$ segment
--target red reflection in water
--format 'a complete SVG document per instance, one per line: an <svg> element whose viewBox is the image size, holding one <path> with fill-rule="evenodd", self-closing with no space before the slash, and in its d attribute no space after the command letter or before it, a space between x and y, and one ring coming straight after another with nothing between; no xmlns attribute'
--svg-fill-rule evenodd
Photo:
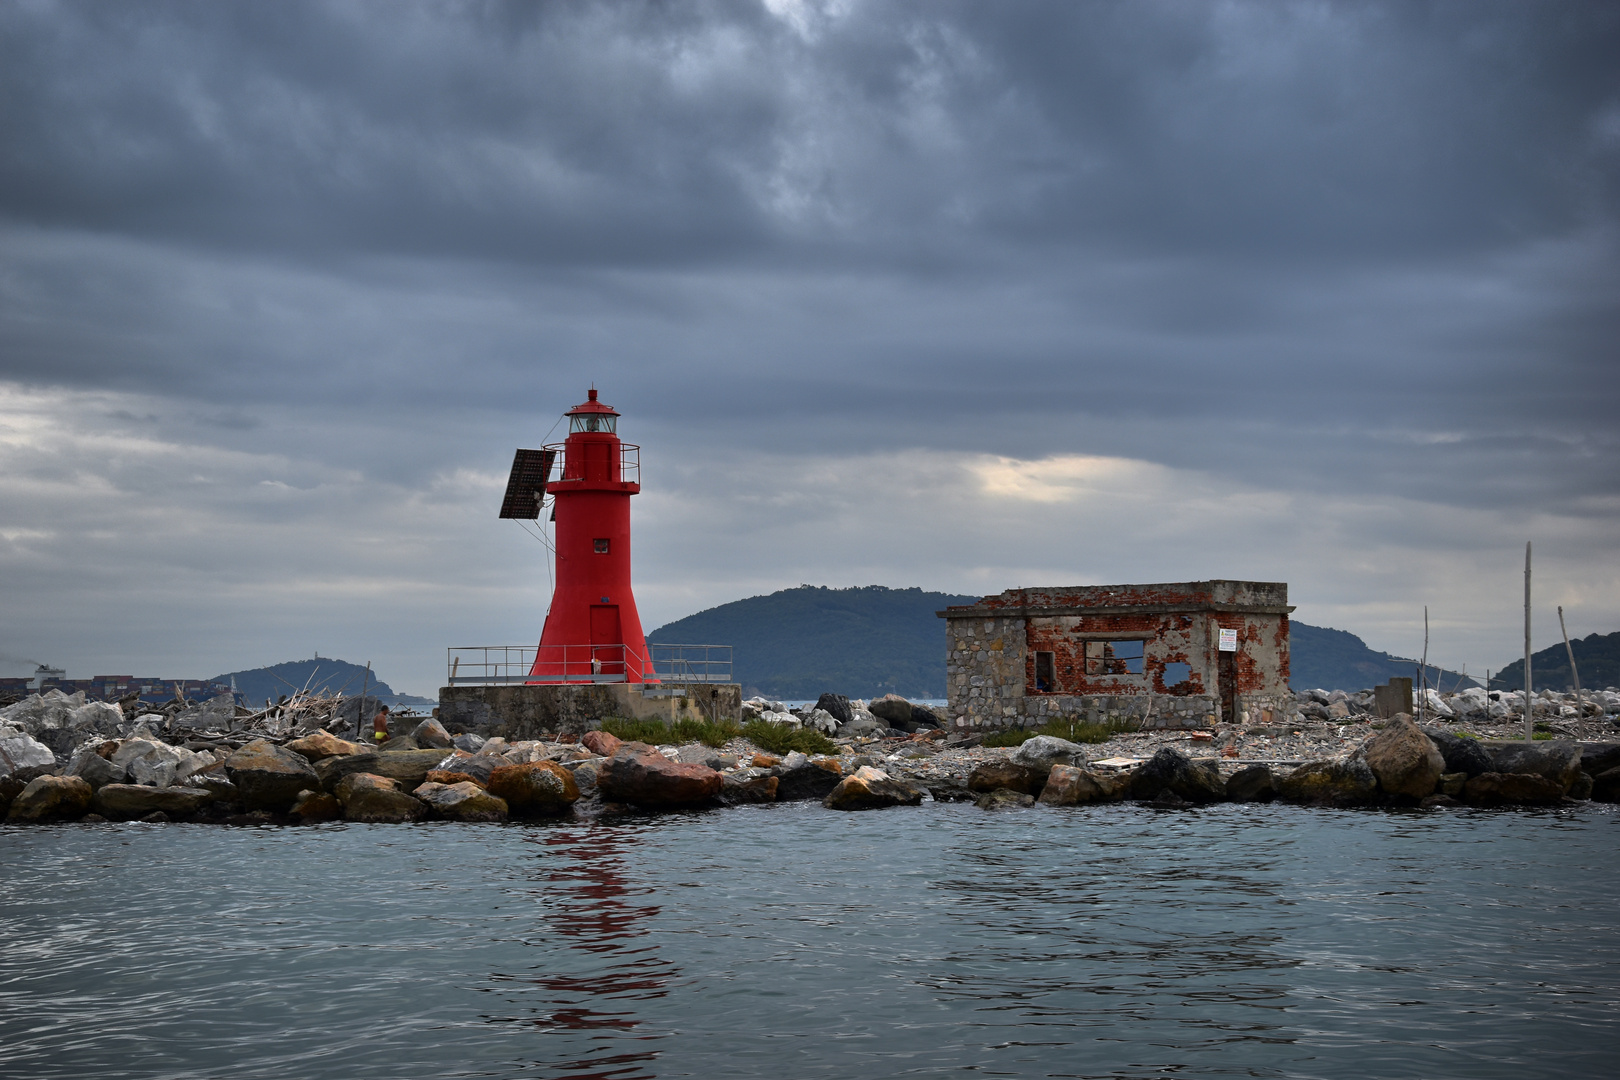
<svg viewBox="0 0 1620 1080"><path fill-rule="evenodd" d="M538 838L545 846L536 877L544 885L534 891L544 923L544 937L569 951L597 957L584 965L569 964L564 954L541 966L588 968L587 972L550 971L514 979L544 991L545 1004L524 1020L548 1033L587 1032L598 1053L580 1053L581 1047L573 1045L567 1059L540 1063L553 1074L572 1080L652 1080L644 1066L659 1056L654 1048L626 1052L623 1040L654 1041L661 1036L634 1034L642 1022L632 1010L611 1008L615 1004L666 997L678 969L658 956L656 945L636 940L647 936L646 922L662 910L657 904L633 902L635 897L651 895L653 890L631 884L622 851L630 837L616 828L593 827L576 830L548 830Z"/></svg>

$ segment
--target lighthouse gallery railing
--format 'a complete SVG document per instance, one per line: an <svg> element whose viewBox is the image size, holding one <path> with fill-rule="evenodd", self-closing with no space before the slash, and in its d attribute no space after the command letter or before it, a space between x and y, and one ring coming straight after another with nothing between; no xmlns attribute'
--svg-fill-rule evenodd
<svg viewBox="0 0 1620 1080"><path fill-rule="evenodd" d="M530 674L539 658L547 666L571 673L555 682L574 683L625 683L626 659L645 662L628 665L649 672L648 678L671 683L732 683L733 646L722 645L651 644L649 659L624 645L581 645L547 646L543 652L535 646L484 646L452 647L447 650L447 685L483 685L522 684L536 681Z"/></svg>

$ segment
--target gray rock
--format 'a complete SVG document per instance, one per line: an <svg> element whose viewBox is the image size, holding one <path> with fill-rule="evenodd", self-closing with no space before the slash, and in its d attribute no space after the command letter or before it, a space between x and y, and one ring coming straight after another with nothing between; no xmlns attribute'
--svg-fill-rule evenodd
<svg viewBox="0 0 1620 1080"><path fill-rule="evenodd" d="M842 774L815 764L803 754L794 752L771 770L778 780L776 798L778 802L825 799L842 779Z"/></svg>
<svg viewBox="0 0 1620 1080"><path fill-rule="evenodd" d="M1553 804L1562 801L1566 790L1560 782L1534 773L1507 773L1489 772L1469 779L1464 789L1463 799L1471 805L1489 806L1508 804Z"/></svg>
<svg viewBox="0 0 1620 1080"><path fill-rule="evenodd" d="M1365 741L1362 753L1363 758L1378 780L1384 794L1417 800L1434 793L1440 776L1445 770L1445 760L1439 748L1406 714L1397 714L1383 729Z"/></svg>
<svg viewBox="0 0 1620 1080"><path fill-rule="evenodd" d="M1244 767L1228 778L1225 783L1226 797L1235 802L1246 802L1269 801L1276 796L1275 780L1272 770L1268 765L1261 764Z"/></svg>
<svg viewBox="0 0 1620 1080"><path fill-rule="evenodd" d="M31 780L45 770L55 768L56 757L48 746L29 735L12 728L13 733L0 738L0 776L14 776L21 780Z"/></svg>
<svg viewBox="0 0 1620 1080"><path fill-rule="evenodd" d="M162 812L170 820L191 817L215 799L215 795L206 789L183 787L153 787L135 784L109 784L101 787L94 794L92 805L96 811L111 820L140 820L155 812Z"/></svg>
<svg viewBox="0 0 1620 1080"><path fill-rule="evenodd" d="M825 735L832 735L838 733L840 729L839 721L829 712L819 709L807 710L802 719L803 726L820 732Z"/></svg>
<svg viewBox="0 0 1620 1080"><path fill-rule="evenodd" d="M1013 761L1022 765L1047 769L1056 764L1072 765L1084 761L1084 748L1078 744L1057 737L1041 735L1027 740L1017 748L1012 757Z"/></svg>
<svg viewBox="0 0 1620 1080"><path fill-rule="evenodd" d="M1362 805L1376 801L1378 792L1376 776L1363 759L1353 755L1308 763L1275 780L1278 796L1288 801L1325 805Z"/></svg>
<svg viewBox="0 0 1620 1080"><path fill-rule="evenodd" d="M1541 776L1559 785L1562 792L1567 792L1576 781L1582 769L1582 749L1579 743L1563 740L1540 741L1495 741L1484 744L1496 772L1506 774L1531 774Z"/></svg>
<svg viewBox="0 0 1620 1080"><path fill-rule="evenodd" d="M975 806L981 809L994 810L1012 808L1026 808L1034 805L1036 800L1028 794L1007 789L1000 789L978 795L974 800Z"/></svg>
<svg viewBox="0 0 1620 1080"><path fill-rule="evenodd" d="M411 733L411 737L420 747L431 748L452 749L453 741L443 725L436 719L429 718L415 727Z"/></svg>
<svg viewBox="0 0 1620 1080"><path fill-rule="evenodd" d="M1465 738L1437 729L1424 729L1425 733L1442 754L1445 773L1463 773L1470 777L1492 770L1493 766L1489 755L1476 739Z"/></svg>
<svg viewBox="0 0 1620 1080"><path fill-rule="evenodd" d="M1462 796L1467 780L1471 777L1465 772L1459 771L1455 772L1442 774L1439 781L1438 788L1439 793L1452 798Z"/></svg>
<svg viewBox="0 0 1620 1080"><path fill-rule="evenodd" d="M454 736L452 740L453 748L475 755L484 746L486 739L479 735L472 733L462 733Z"/></svg>
<svg viewBox="0 0 1620 1080"><path fill-rule="evenodd" d="M76 752L67 770L67 774L81 776L94 790L109 784L123 784L127 777L126 770L103 757L91 747L87 746Z"/></svg>
<svg viewBox="0 0 1620 1080"><path fill-rule="evenodd" d="M892 728L908 733L914 730L912 705L909 701L896 695L887 695L870 703L868 710L874 717Z"/></svg>
<svg viewBox="0 0 1620 1080"><path fill-rule="evenodd" d="M1620 803L1620 765L1593 776L1593 787L1588 797L1594 801L1609 803Z"/></svg>
<svg viewBox="0 0 1620 1080"><path fill-rule="evenodd" d="M834 718L841 725L849 723L855 718L848 698L843 695L830 693L822 693L815 704L815 709L824 711Z"/></svg>
<svg viewBox="0 0 1620 1080"><path fill-rule="evenodd" d="M302 790L320 787L320 778L307 760L297 753L261 739L252 741L230 755L225 762L225 771L238 790L241 801L247 809L283 812L289 808Z"/></svg>
<svg viewBox="0 0 1620 1080"><path fill-rule="evenodd" d="M1130 797L1139 800L1152 800L1164 791L1170 791L1180 799L1195 803L1204 803L1225 800L1226 788L1215 762L1206 760L1194 761L1174 748L1162 747L1150 760L1135 770L1130 779Z"/></svg>

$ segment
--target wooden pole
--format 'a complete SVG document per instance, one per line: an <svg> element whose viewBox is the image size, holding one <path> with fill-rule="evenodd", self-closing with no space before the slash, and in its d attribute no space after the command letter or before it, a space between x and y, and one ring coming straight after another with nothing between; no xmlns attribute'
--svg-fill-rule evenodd
<svg viewBox="0 0 1620 1080"><path fill-rule="evenodd" d="M1524 724L1524 741L1533 741L1532 659L1531 608L1531 542L1527 541L1526 550L1524 580Z"/></svg>
<svg viewBox="0 0 1620 1080"><path fill-rule="evenodd" d="M1557 609L1560 623L1560 627L1571 669L1571 673L1577 704L1577 720L1582 719L1584 715L1581 686L1578 675L1578 671L1570 642L1568 637L1561 605Z"/></svg>
<svg viewBox="0 0 1620 1080"><path fill-rule="evenodd" d="M356 743L360 742L363 734L363 715L367 708L366 703L366 697L369 684L369 671L371 662L368 660L363 678L362 692L357 710L356 735Z"/></svg>
<svg viewBox="0 0 1620 1080"><path fill-rule="evenodd" d="M1426 702L1427 676L1427 656L1429 641L1429 629L1428 610L1425 604L1424 609L1424 645L1420 669L1420 684L1419 699L1417 711L1419 724L1423 719Z"/></svg>

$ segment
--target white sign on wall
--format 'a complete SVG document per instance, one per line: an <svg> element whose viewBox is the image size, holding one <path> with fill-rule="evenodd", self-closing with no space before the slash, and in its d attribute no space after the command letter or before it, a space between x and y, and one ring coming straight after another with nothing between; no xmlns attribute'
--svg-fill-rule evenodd
<svg viewBox="0 0 1620 1080"><path fill-rule="evenodd" d="M1218 651L1237 652L1237 629L1219 628Z"/></svg>

